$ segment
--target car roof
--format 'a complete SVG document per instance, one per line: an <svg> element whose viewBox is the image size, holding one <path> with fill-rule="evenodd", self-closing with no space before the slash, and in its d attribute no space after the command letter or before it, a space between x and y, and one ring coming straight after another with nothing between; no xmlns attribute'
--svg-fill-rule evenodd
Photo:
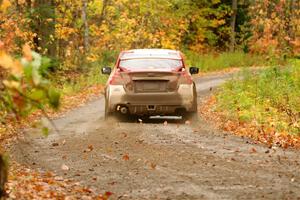
<svg viewBox="0 0 300 200"><path fill-rule="evenodd" d="M182 57L180 51L167 49L135 49L131 50L123 51L120 55L120 59L122 60L133 59L150 58L154 58L173 59L182 59Z"/></svg>

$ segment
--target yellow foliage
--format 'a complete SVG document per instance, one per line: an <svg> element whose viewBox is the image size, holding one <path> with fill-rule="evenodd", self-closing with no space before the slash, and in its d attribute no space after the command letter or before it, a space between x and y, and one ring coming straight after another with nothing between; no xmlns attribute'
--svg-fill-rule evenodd
<svg viewBox="0 0 300 200"><path fill-rule="evenodd" d="M14 66L14 62L12 58L4 52L0 52L0 67L4 68L5 69L11 70Z"/></svg>
<svg viewBox="0 0 300 200"><path fill-rule="evenodd" d="M11 80L10 81L8 80L4 80L3 83L7 88L14 89L19 89L20 87L20 82L15 81Z"/></svg>
<svg viewBox="0 0 300 200"><path fill-rule="evenodd" d="M10 56L8 55L4 52L0 52L0 67L4 68L4 69L8 70L13 74L17 76L19 76L23 74L23 68L20 62L16 60L15 60Z"/></svg>
<svg viewBox="0 0 300 200"><path fill-rule="evenodd" d="M98 56L94 54L92 54L88 56L87 59L87 60L91 62L95 62L95 61L99 60Z"/></svg>
<svg viewBox="0 0 300 200"><path fill-rule="evenodd" d="M11 2L8 0L2 0L2 4L0 6L0 11L4 12L8 11L6 10L11 6Z"/></svg>
<svg viewBox="0 0 300 200"><path fill-rule="evenodd" d="M23 54L24 58L28 61L31 61L32 59L32 55L30 46L27 44L26 43L23 47Z"/></svg>

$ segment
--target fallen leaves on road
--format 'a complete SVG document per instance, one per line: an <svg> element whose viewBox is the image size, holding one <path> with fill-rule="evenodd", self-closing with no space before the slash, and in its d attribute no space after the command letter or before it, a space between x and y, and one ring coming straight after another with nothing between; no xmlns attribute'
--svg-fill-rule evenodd
<svg viewBox="0 0 300 200"><path fill-rule="evenodd" d="M83 186L78 182L71 180L65 179L54 174L50 172L37 171L27 168L16 163L12 163L10 170L9 176L9 180L6 187L7 199L55 199L62 200L73 199L71 200L80 199L86 199L107 200L112 194L111 192L107 192L102 195L97 194L91 189Z"/></svg>
<svg viewBox="0 0 300 200"><path fill-rule="evenodd" d="M125 138L128 136L127 133L123 132L122 131L122 136Z"/></svg>
<svg viewBox="0 0 300 200"><path fill-rule="evenodd" d="M130 155L127 154L123 155L122 159L123 157L123 160L128 161L129 160L129 156Z"/></svg>
<svg viewBox="0 0 300 200"><path fill-rule="evenodd" d="M251 148L250 151L250 153L257 153L257 150L255 148Z"/></svg>
<svg viewBox="0 0 300 200"><path fill-rule="evenodd" d="M55 146L59 146L59 143L55 142L51 144L53 145L51 146L57 147Z"/></svg>
<svg viewBox="0 0 300 200"><path fill-rule="evenodd" d="M156 165L157 166L155 163L151 163L150 165L151 169L154 169L152 170L156 169Z"/></svg>
<svg viewBox="0 0 300 200"><path fill-rule="evenodd" d="M85 153L93 151L94 148L93 145L89 145L88 148L83 151Z"/></svg>

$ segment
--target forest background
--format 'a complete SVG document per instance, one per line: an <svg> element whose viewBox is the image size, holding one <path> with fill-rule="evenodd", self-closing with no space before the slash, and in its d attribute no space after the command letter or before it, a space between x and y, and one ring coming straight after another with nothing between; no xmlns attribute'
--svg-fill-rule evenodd
<svg viewBox="0 0 300 200"><path fill-rule="evenodd" d="M54 108L58 107L60 95L70 94L96 84L103 84L107 77L100 75L101 67L108 65L113 65L118 53L122 50L137 48L167 48L181 50L186 54L188 66L197 66L203 71L211 71L230 67L284 65L291 59L299 58L300 52L300 2L296 0L214 0L210 1L202 0L79 0L1 0L0 15L0 104L1 120L4 124L9 118L17 118L28 115L34 108L43 109L47 103Z"/></svg>

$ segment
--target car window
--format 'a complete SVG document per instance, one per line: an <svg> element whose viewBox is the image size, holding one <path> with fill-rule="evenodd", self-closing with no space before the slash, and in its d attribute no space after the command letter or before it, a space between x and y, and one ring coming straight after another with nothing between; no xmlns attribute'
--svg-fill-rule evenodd
<svg viewBox="0 0 300 200"><path fill-rule="evenodd" d="M165 70L171 69L169 70L176 69L184 66L181 60L170 59L152 58L142 58L140 59L135 59L121 60L119 66L123 68L130 69L138 70L140 69L144 70L145 69L167 69Z"/></svg>

